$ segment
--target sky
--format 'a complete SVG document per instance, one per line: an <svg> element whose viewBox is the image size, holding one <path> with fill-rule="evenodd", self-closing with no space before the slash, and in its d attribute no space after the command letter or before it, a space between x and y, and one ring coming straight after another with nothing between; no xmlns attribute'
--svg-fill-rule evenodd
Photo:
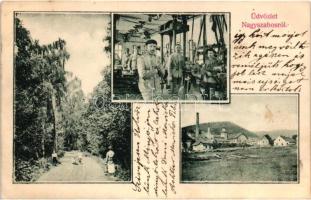
<svg viewBox="0 0 311 200"><path fill-rule="evenodd" d="M250 95L245 95L231 94L231 103L226 105L222 104L221 105L211 104L181 104L181 127L195 124L195 118L196 112L200 112L200 123L224 121L230 121L250 131L258 132L259 131L268 131L284 129L293 130L298 130L298 100L296 96L290 95L260 95L256 94Z"/></svg>
<svg viewBox="0 0 311 200"><path fill-rule="evenodd" d="M103 41L106 35L107 26L110 20L110 15L105 14L87 13L82 14L78 13L52 13L20 13L18 16L22 21L24 27L29 30L33 40L37 39L41 45L51 43L59 38L66 40L66 48L70 55L70 57L65 66L65 70L71 72L82 81L82 89L86 96L89 94L97 84L101 81L102 77L100 73L104 68L110 66L110 61L107 55L103 51L105 44Z"/></svg>

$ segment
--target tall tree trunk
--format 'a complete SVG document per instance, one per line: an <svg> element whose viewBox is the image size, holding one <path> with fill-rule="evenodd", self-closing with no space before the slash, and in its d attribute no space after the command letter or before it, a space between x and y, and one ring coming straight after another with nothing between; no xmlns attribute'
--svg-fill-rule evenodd
<svg viewBox="0 0 311 200"><path fill-rule="evenodd" d="M45 146L46 130L46 119L48 118L47 114L48 104L48 99L47 99L45 107L42 107L41 110L40 114L41 120L41 127L42 131L41 140L41 153L42 157L45 157L46 153L45 150Z"/></svg>
<svg viewBox="0 0 311 200"><path fill-rule="evenodd" d="M58 137L56 127L57 121L56 100L54 91L52 91L52 104L53 120L53 134L54 138L53 136L54 142L54 149L53 149L56 153L58 149L57 148L57 139Z"/></svg>
<svg viewBox="0 0 311 200"><path fill-rule="evenodd" d="M48 110L49 106L49 99L47 99L49 98L45 99L45 104L42 108L41 106L41 111L40 115L41 119L41 127L42 131L41 140L41 156L44 158L46 155L45 145L47 132L46 133L46 129L47 125L46 127L47 119L49 118L47 110Z"/></svg>
<svg viewBox="0 0 311 200"><path fill-rule="evenodd" d="M44 122L45 124L45 120L42 124L42 132L41 145L42 157L45 157L45 153L46 155L45 150L45 137L46 133L45 129L45 125Z"/></svg>

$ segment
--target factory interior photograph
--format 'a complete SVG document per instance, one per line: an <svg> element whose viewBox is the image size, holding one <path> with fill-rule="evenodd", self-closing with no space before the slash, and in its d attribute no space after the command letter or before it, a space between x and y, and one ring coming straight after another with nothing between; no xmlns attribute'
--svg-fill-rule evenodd
<svg viewBox="0 0 311 200"><path fill-rule="evenodd" d="M113 14L112 19L113 41L113 55L112 96L113 101L197 101L225 103L229 103L229 74L228 70L230 62L229 42L230 26L230 13L159 14L137 13L128 13L124 14Z"/></svg>

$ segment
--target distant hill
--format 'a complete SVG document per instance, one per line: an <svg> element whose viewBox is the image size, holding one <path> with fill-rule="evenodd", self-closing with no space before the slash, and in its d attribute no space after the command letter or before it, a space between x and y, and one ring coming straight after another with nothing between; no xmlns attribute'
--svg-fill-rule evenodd
<svg viewBox="0 0 311 200"><path fill-rule="evenodd" d="M200 126L200 130L205 132L209 129L207 128L210 127L212 133L215 134L220 134L222 128L225 128L228 133L229 134L233 134L244 133L246 136L251 137L258 137L256 134L250 131L239 126L234 123L228 121L225 121L221 122L215 122L201 123ZM189 131L195 131L195 125L190 125L192 126L187 126L182 128L182 132L185 133Z"/></svg>
<svg viewBox="0 0 311 200"><path fill-rule="evenodd" d="M262 136L266 134L270 135L273 139L274 139L281 135L289 137L292 137L294 135L298 135L298 131L296 130L291 130L283 129L285 130L281 130L265 131L260 131L255 133L259 136Z"/></svg>

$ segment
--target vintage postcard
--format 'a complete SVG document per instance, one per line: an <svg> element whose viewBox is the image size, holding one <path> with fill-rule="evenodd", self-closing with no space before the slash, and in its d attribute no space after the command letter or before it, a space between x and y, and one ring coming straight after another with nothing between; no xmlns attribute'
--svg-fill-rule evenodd
<svg viewBox="0 0 311 200"><path fill-rule="evenodd" d="M311 199L311 180L310 93L310 2L223 2L201 1L196 2L104 1L20 2L4 1L1 6L1 102L0 169L0 199L7 199L226 199Z"/></svg>

